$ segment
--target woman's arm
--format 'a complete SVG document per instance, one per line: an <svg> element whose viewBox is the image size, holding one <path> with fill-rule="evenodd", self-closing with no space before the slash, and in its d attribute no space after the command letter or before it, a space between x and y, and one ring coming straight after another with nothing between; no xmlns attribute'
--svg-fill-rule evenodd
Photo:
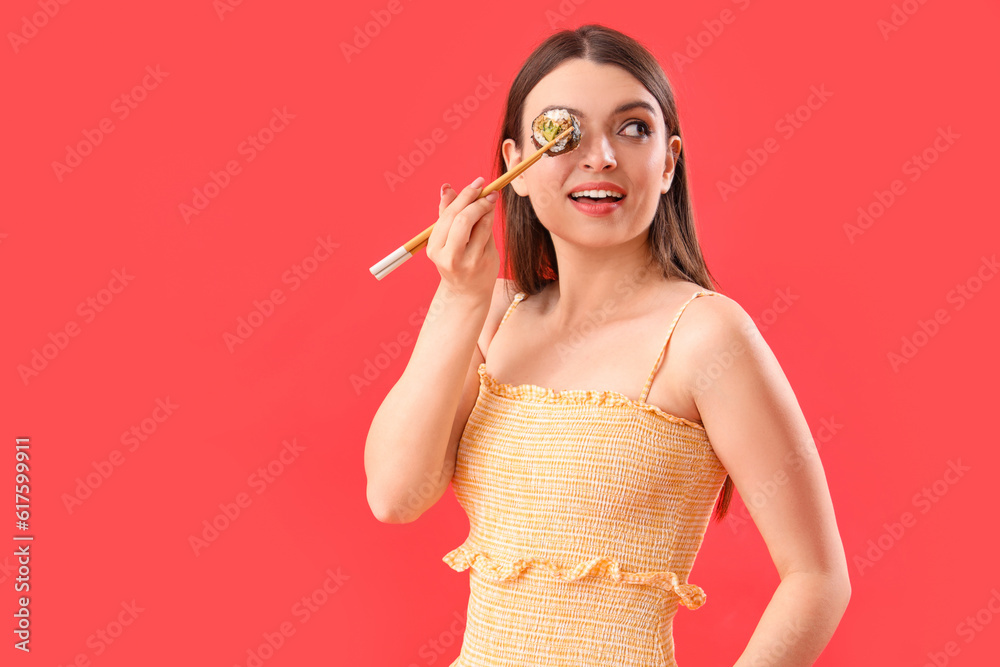
<svg viewBox="0 0 1000 667"><path fill-rule="evenodd" d="M364 458L369 506L379 520L392 523L412 521L439 500L453 477L458 443L479 389L474 370L484 360L478 346L495 295L503 282L496 278L501 264L492 233L495 193L480 199L482 176L459 192L442 184L438 219L426 244L426 254L442 277L403 374L382 402L371 423L365 445Z"/></svg>
<svg viewBox="0 0 1000 667"><path fill-rule="evenodd" d="M848 568L823 467L807 423L786 377L750 316L733 300L726 297L692 302L705 308L696 340L691 342L691 390L714 451L732 479L767 546L781 581L735 667L805 667L813 664L828 643L846 610L851 590Z"/></svg>

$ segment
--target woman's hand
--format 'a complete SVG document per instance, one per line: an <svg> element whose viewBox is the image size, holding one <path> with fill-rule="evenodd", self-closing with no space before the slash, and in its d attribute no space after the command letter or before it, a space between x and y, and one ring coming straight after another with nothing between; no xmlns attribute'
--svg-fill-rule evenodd
<svg viewBox="0 0 1000 667"><path fill-rule="evenodd" d="M439 215L426 245L427 256L436 266L441 276L442 284L455 295L483 299L489 304L499 274L500 262L492 230L495 204L500 192L494 192L483 198L477 199L486 180L480 177L459 193L446 184L442 186Z"/></svg>

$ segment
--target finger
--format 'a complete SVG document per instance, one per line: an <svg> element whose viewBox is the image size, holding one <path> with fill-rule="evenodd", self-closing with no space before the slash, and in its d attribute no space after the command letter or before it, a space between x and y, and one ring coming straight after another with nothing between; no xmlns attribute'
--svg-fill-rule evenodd
<svg viewBox="0 0 1000 667"><path fill-rule="evenodd" d="M482 217L495 208L495 199L482 198L471 203L456 215L448 233L446 244L454 243L459 244L463 247L469 244L472 231Z"/></svg>
<svg viewBox="0 0 1000 667"><path fill-rule="evenodd" d="M442 185L441 192L441 196L439 204L439 217L443 214L448 205L460 194L452 188L450 184L446 183Z"/></svg>
<svg viewBox="0 0 1000 667"><path fill-rule="evenodd" d="M443 247L447 238L450 228L452 220L444 215L445 211L450 204L456 199L459 194L449 183L444 183L441 187L440 193L439 210L439 215L438 220L435 224L427 243L429 247L438 248Z"/></svg>
<svg viewBox="0 0 1000 667"><path fill-rule="evenodd" d="M436 247L443 247L447 242L454 219L468 204L476 200L486 180L482 177L478 177L460 192L456 193L444 207L443 209L439 209L439 219L435 225L428 242L429 244L433 243Z"/></svg>
<svg viewBox="0 0 1000 667"><path fill-rule="evenodd" d="M446 211L456 214L465 208L478 197L485 183L485 179L480 176L462 190L454 200L446 207Z"/></svg>
<svg viewBox="0 0 1000 667"><path fill-rule="evenodd" d="M493 231L495 206L490 208L487 212L473 227L470 235L469 246L470 250L474 249L481 253L486 249L494 238Z"/></svg>

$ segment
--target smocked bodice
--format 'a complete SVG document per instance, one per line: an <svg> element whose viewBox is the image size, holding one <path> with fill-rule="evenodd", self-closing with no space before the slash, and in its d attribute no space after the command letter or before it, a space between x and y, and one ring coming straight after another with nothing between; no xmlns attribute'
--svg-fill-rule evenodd
<svg viewBox="0 0 1000 667"><path fill-rule="evenodd" d="M649 383L639 400L606 390L556 390L528 384L514 386L497 382L480 364L480 392L461 439L452 484L457 499L469 517L470 531L464 542L443 557L457 571L471 570L468 620L461 655L452 665L465 667L521 665L674 665L672 620L680 604L695 610L707 600L703 588L687 581L726 474L701 425L644 403ZM523 295L519 293L504 320Z"/></svg>

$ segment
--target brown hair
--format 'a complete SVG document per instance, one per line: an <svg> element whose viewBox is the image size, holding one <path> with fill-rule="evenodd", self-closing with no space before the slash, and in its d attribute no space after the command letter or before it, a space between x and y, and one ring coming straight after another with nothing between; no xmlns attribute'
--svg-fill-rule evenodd
<svg viewBox="0 0 1000 667"><path fill-rule="evenodd" d="M522 152L522 115L527 95L540 80L566 59L579 58L602 64L616 65L631 74L646 87L659 103L666 125L666 137L673 135L682 136L673 92L661 67L653 55L636 40L616 30L596 24L588 24L573 30L564 30L551 35L532 52L515 78L508 93L496 155L495 179L507 171L502 149L504 140L510 138ZM664 278L684 279L714 291L715 280L709 271L698 244L686 174L686 150L682 150L677 160L671 187L660 199L647 237L654 265L658 265ZM539 293L546 285L558 279L557 260L550 233L540 222L528 197L521 197L511 188L504 188L498 203L502 219L506 270L515 290L531 295ZM716 520L720 521L726 515L733 491L733 482L727 474L716 510Z"/></svg>

